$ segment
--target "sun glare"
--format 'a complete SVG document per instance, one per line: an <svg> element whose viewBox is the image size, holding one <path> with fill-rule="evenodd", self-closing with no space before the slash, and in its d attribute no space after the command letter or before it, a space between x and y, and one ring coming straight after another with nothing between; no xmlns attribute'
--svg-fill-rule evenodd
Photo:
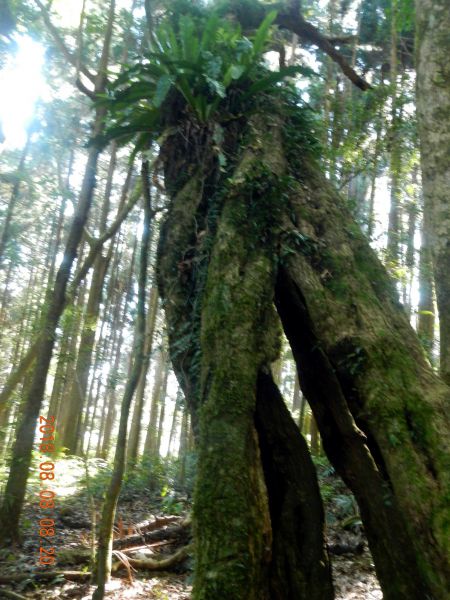
<svg viewBox="0 0 450 600"><path fill-rule="evenodd" d="M23 146L26 138L26 129L33 116L35 104L42 92L45 84L42 74L42 69L44 61L44 48L38 43L27 36L16 36L17 50L15 54L11 56L5 66L0 72L0 120L5 138L3 147L14 148Z"/></svg>

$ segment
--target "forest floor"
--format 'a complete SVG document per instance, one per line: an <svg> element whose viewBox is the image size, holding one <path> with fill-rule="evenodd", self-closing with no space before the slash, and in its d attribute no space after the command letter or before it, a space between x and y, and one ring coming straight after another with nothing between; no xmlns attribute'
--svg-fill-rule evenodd
<svg viewBox="0 0 450 600"><path fill-rule="evenodd" d="M39 560L39 537L35 503L31 502L26 505L24 512L25 535L22 548L0 551L0 598L22 598L40 600L74 599L79 600L90 600L95 587L91 586L87 578L83 581L68 581L56 572L67 571L87 572L92 540L92 511L89 507L95 505L98 512L99 504L78 490L68 488L72 493L60 498L55 513L56 533L51 542L57 553L57 563L48 567L37 567ZM327 515L328 542L332 563L336 600L381 600L382 595L353 498L345 487L326 466L319 465L319 477ZM168 572L152 571L131 571L130 576L123 569L118 577L113 577L108 587L106 598L113 600L186 600L190 598L192 575L192 560L188 558ZM121 500L118 510L118 537L123 538L137 525L174 512L178 515L179 524L190 508L184 497L154 495L154 502L149 501L149 495L140 491ZM187 543L186 534L164 541L164 532L171 524L161 527L161 541L148 544L143 548L155 554L173 554L180 546ZM45 573L50 571L56 574L48 581L38 583L35 579L36 572ZM21 581L7 583L8 579L21 576ZM17 596L7 595L12 590Z"/></svg>
<svg viewBox="0 0 450 600"><path fill-rule="evenodd" d="M372 560L364 540L362 548L359 538L354 542L352 534L342 533L331 527L329 534L330 546L342 554L332 554L333 574L336 596L336 600L380 600L382 596L374 570ZM31 576L36 567L37 545L35 540L28 540L20 551L4 555L0 561L0 582L3 576L30 573L30 578L7 588L28 599L43 600L67 599L90 600L95 588L87 583L66 581L61 577L56 577L50 582L43 584L33 583ZM117 600L157 599L162 600L186 600L190 599L191 583L191 564L188 562L178 567L178 572L133 573L131 582L126 576L114 577L108 587L107 598ZM55 542L61 555L66 557L63 562L67 563L67 557L73 556L70 552L75 548L82 546L87 549L90 535L90 528L79 526L86 525L87 514L71 512L72 522L66 511L64 521L68 524L61 528ZM137 523L142 517L142 510L134 503L120 507L125 523ZM58 570L69 570L80 569L80 565L72 564L57 564ZM347 544L352 548L359 543L357 551L346 551ZM0 598L6 597L2 594L3 585L0 589Z"/></svg>

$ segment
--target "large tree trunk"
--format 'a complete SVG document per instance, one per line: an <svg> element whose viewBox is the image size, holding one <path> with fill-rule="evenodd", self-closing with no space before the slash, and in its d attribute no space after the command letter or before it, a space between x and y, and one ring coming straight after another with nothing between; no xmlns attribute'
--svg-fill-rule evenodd
<svg viewBox="0 0 450 600"><path fill-rule="evenodd" d="M421 346L396 298L396 293L383 268L336 193L314 165L305 160L301 167L302 182L291 196L291 209L284 222L285 243L297 238L297 251L288 256L278 274L276 304L297 362L302 387L316 417L328 456L357 497L385 598L447 598L449 593L448 476L448 406L449 390L434 374L425 358Z"/></svg>
<svg viewBox="0 0 450 600"><path fill-rule="evenodd" d="M283 159L271 153L271 144L264 145L258 131L253 131L251 149L243 155L228 185L221 188L206 132L203 137L206 158L195 165L192 178L179 182L179 172L193 171L181 165L187 157L197 156L174 138L166 144L166 186L172 194L172 204L161 234L158 261L159 285L166 312L171 356L176 374L185 393L198 443L198 474L194 507L196 546L194 598L211 600L225 598L244 600L271 598L332 598L332 588L323 536L323 514L312 464L294 422L280 407L279 393L272 383L257 385L261 368L276 359L279 349L276 320L272 305L276 268L276 236L273 230L273 211L277 212L279 199L270 189L283 169ZM275 401L274 414L282 429L274 428L260 412L255 426L258 388L263 402ZM295 514L295 527L282 551L282 540ZM311 546L305 555L301 533L305 534ZM309 523L303 522L307 503L315 509L308 514ZM295 476L295 457L298 450L300 466Z"/></svg>
<svg viewBox="0 0 450 600"><path fill-rule="evenodd" d="M248 415L254 408L255 369L262 367L261 349L269 350L271 337L261 338L268 316L267 297L271 298L270 279L277 270L270 260L279 252L275 301L298 365L301 384L318 424L326 452L358 500L376 566L386 600L402 598L444 600L448 594L449 535L447 530L448 498L448 388L433 374L385 271L339 197L313 162L288 148L285 161L279 137L260 134L272 154L270 158L246 155L236 181L223 190L225 201L216 225L207 220L208 231L199 239L207 197L217 197L196 172L174 198L160 246L159 269L162 297L165 301L174 366L187 397L199 443L199 479L196 496L197 571L194 595L198 598L217 598L216 582L236 581L235 589L222 588L229 597L252 598L251 585L263 599L268 590L262 574L264 555L258 554L255 535L264 536L264 493L260 497L259 529L235 529L224 522L217 506L225 504L232 489L231 507L237 497L242 511L249 510L248 522L255 518L247 504L246 489L258 482L258 448L252 440L252 425ZM238 577L234 557L237 551L248 576ZM244 538L254 548L252 561L246 562ZM206 291L201 279L201 261L208 263ZM234 474L217 487L217 471ZM217 226L218 231L212 239L212 254L207 253L208 238ZM279 243L272 245L270 234L277 227ZM170 167L179 168L176 152ZM287 568L302 569L294 560ZM227 561L226 548L235 549ZM233 448L233 463L226 455ZM246 204L249 185L253 190Z"/></svg>
<svg viewBox="0 0 450 600"><path fill-rule="evenodd" d="M446 382L450 384L450 225L449 199L450 179L450 97L449 60L450 12L447 0L416 0L417 60L417 111L421 152L421 159L425 218L428 224L429 241L433 264L440 329L440 365L441 373Z"/></svg>

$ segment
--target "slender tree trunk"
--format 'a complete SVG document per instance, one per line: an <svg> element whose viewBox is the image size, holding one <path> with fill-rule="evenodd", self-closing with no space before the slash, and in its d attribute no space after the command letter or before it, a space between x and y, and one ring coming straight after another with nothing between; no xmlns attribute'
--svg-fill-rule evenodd
<svg viewBox="0 0 450 600"><path fill-rule="evenodd" d="M142 372L140 377L136 394L136 399L129 436L128 455L128 461L131 467L136 463L138 456L142 426L142 419L145 397L145 393L147 377L153 346L158 302L158 293L156 287L152 287L150 293L147 323L146 327L145 338L144 360Z"/></svg>
<svg viewBox="0 0 450 600"><path fill-rule="evenodd" d="M301 406L301 396L299 383L298 378L298 374L296 373L295 372L294 387L292 402L292 412L296 412L300 410Z"/></svg>
<svg viewBox="0 0 450 600"><path fill-rule="evenodd" d="M159 352L157 362L155 368L155 373L149 422L144 447L144 454L153 457L157 456L158 416L160 405L163 399L162 395L164 382L168 368L167 363L167 353L165 348L161 348Z"/></svg>
<svg viewBox="0 0 450 600"><path fill-rule="evenodd" d="M390 205L387 238L387 244L386 263L388 267L395 274L400 265L401 214L400 197L400 185L402 154L402 148L400 136L400 129L402 108L401 110L398 88L398 63L397 52L398 36L397 32L398 24L398 11L397 0L392 0L391 7L391 41L390 64L391 96L392 108L391 107L390 153Z"/></svg>
<svg viewBox="0 0 450 600"><path fill-rule="evenodd" d="M141 374L144 358L145 330L145 304L148 258L152 212L148 174L148 163L143 163L144 191L144 224L141 245L138 284L138 304L135 337L133 351L133 363L130 375L126 385L122 402L119 429L114 460L113 472L104 504L100 526L97 563L96 568L97 588L93 595L93 600L103 600L105 592L105 585L109 578L111 570L112 540L113 525L116 507L121 487L123 475L125 470L127 433L128 418L132 399Z"/></svg>
<svg viewBox="0 0 450 600"><path fill-rule="evenodd" d="M92 278L79 346L77 359L75 364L74 375L66 401L65 419L60 422L59 427L61 443L72 454L76 452L79 433L79 428L87 390L89 374L93 355L97 323L102 297L103 286L108 264L106 258L100 255L97 259Z"/></svg>
<svg viewBox="0 0 450 600"><path fill-rule="evenodd" d="M316 457L319 453L319 434L316 421L313 415L310 420L309 429L311 454Z"/></svg>
<svg viewBox="0 0 450 600"><path fill-rule="evenodd" d="M179 469L178 471L177 482L179 487L184 488L186 481L186 463L188 448L188 442L189 420L188 415L189 415L187 407L184 407L182 417L180 431L180 436L178 452Z"/></svg>
<svg viewBox="0 0 450 600"><path fill-rule="evenodd" d="M370 176L370 193L368 203L367 226L367 235L370 241L373 237L375 226L375 197L377 180L379 165L379 159L381 151L381 133L382 129L381 120L381 115L377 113L375 128L376 132L376 136L373 160Z"/></svg>
<svg viewBox="0 0 450 600"><path fill-rule="evenodd" d="M422 221L421 243L419 265L419 293L418 318L417 331L426 353L431 363L433 363L433 354L435 322L435 314L433 290L434 286L432 260L429 242L429 234L427 231L427 225L426 216L424 213Z"/></svg>
<svg viewBox="0 0 450 600"><path fill-rule="evenodd" d="M406 211L408 215L408 225L405 258L405 272L403 284L403 305L409 317L411 316L412 308L412 300L411 296L416 258L415 249L415 238L417 218L417 205L414 197L410 197Z"/></svg>
<svg viewBox="0 0 450 600"><path fill-rule="evenodd" d="M66 406L66 401L62 407L62 401L69 386L73 372L77 342L81 326L82 315L85 298L86 286L84 285L80 288L73 312L63 316L62 321L62 333L60 343L58 350L58 356L53 384L48 411L48 417L53 416L58 423L62 423L64 419L63 413ZM60 431L58 427L57 437L60 441Z"/></svg>
<svg viewBox="0 0 450 600"><path fill-rule="evenodd" d="M162 439L164 428L165 415L167 392L167 385L169 373L170 371L168 363L166 365L164 379L161 389L160 411L158 421L158 425L156 447L156 455L161 457L161 447Z"/></svg>
<svg viewBox="0 0 450 600"><path fill-rule="evenodd" d="M117 377L123 353L122 345L124 334L124 329L123 325L125 322L133 292L132 285L132 281L135 263L137 240L135 237L131 259L124 287L125 291L125 296L122 315L117 324L119 328L114 365L109 374L108 390L109 394L109 400L106 406L105 402L104 413L106 410L106 419L104 414L102 421L104 421L103 436L99 436L99 445L101 441L101 447L100 456L106 459L108 457L110 446L113 427L115 420L117 399L116 398Z"/></svg>
<svg viewBox="0 0 450 600"><path fill-rule="evenodd" d="M179 388L177 392L176 398L172 420L172 422L169 436L168 449L168 455L173 455L173 446L174 444L176 431L178 423L178 415L180 410L182 399L182 393Z"/></svg>

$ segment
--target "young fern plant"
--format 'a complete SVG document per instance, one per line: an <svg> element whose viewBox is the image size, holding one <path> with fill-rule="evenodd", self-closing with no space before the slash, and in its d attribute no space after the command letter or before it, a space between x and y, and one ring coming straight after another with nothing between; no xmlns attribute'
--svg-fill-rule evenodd
<svg viewBox="0 0 450 600"><path fill-rule="evenodd" d="M125 144L138 134L135 152L149 145L149 139L158 137L164 128L164 104L170 95L176 93L183 98L187 109L199 123L220 122L220 115L226 105L227 98L232 88L242 100L239 107L241 114L251 109L253 95L277 90L276 84L287 77L300 73L310 75L311 71L303 67L293 66L274 72L263 66L263 58L271 38L271 28L277 13L273 11L267 15L250 39L243 35L240 25L219 17L214 11L205 19L194 18L189 15L181 15L174 26L166 19L152 35L151 51L143 62L126 69L110 87L107 95L98 100L107 107L112 122L107 133L107 140L120 137Z"/></svg>

